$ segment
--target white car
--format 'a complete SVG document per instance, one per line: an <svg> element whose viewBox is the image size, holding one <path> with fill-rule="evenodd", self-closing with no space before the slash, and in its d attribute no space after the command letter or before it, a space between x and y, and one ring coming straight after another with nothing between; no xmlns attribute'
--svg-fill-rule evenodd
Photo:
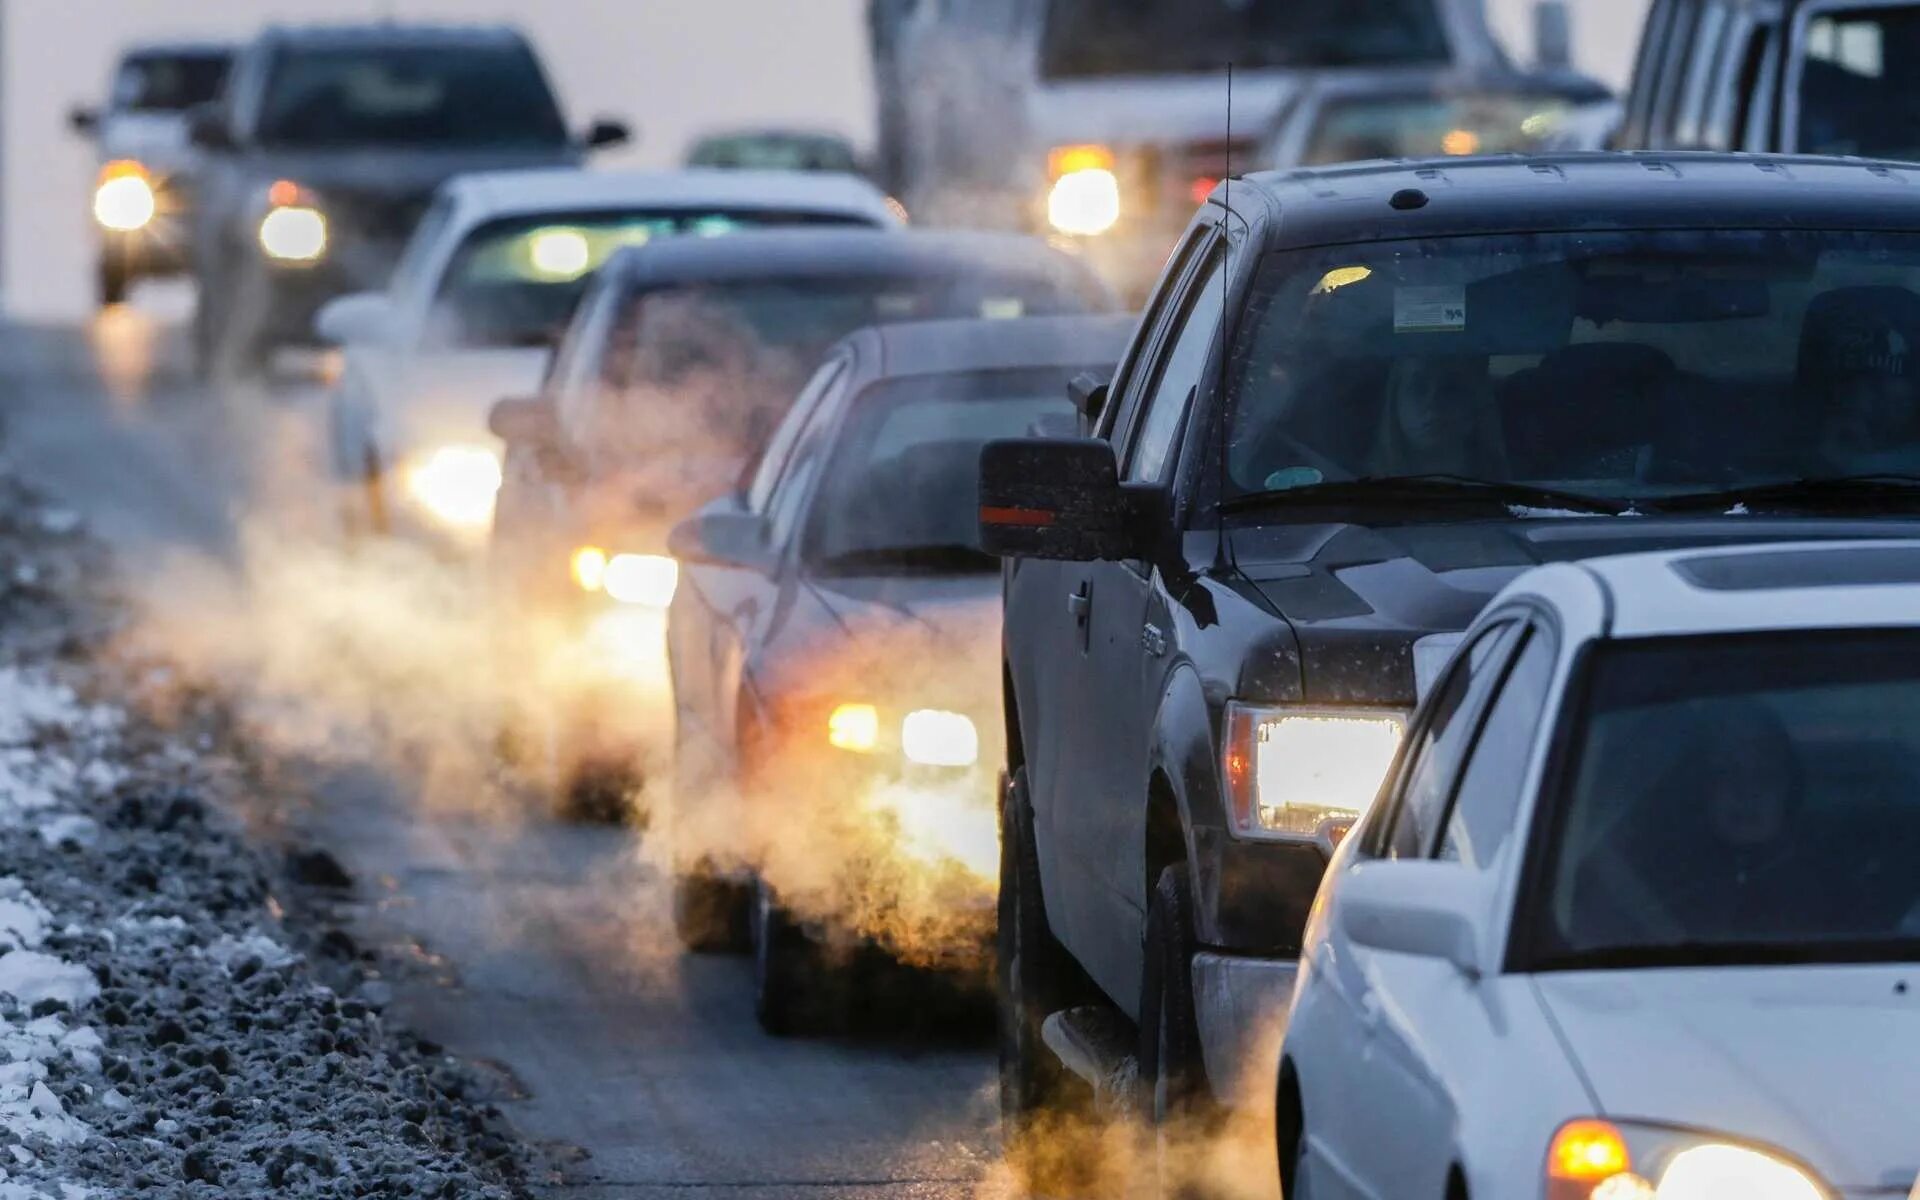
<svg viewBox="0 0 1920 1200"><path fill-rule="evenodd" d="M1823 542L1640 554L1535 569L1515 581L1484 612L1414 717L1400 760L1374 806L1334 855L1313 912L1281 1056L1277 1098L1282 1180L1290 1197L1576 1200L1814 1200L1920 1194L1920 729L1920 543Z"/></svg>
<svg viewBox="0 0 1920 1200"><path fill-rule="evenodd" d="M352 497L357 523L374 530L408 527L437 534L456 544L471 544L487 534L499 485L501 447L487 429L487 413L496 400L537 391L553 344L598 265L617 248L676 233L706 235L778 225L898 226L897 206L873 186L851 176L748 171L598 172L554 169L472 174L446 183L410 240L387 291L343 296L321 310L314 325L321 339L344 349L339 379L329 399L329 440L334 469Z"/></svg>

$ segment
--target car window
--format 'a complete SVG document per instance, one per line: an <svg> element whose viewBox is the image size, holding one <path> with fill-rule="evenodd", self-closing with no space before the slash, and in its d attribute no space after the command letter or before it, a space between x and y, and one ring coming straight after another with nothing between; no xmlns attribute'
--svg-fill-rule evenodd
<svg viewBox="0 0 1920 1200"><path fill-rule="evenodd" d="M747 507L754 512L765 512L775 485L788 462L800 434L808 425L824 397L832 393L846 371L849 362L844 356L836 356L821 367L801 391L790 410L770 439L756 466L747 490Z"/></svg>
<svg viewBox="0 0 1920 1200"><path fill-rule="evenodd" d="M1693 41L1692 51L1687 62L1686 75L1679 97L1673 128L1673 144L1684 148L1697 148L1701 143L1710 87L1716 75L1729 13L1724 4L1712 3L1704 7Z"/></svg>
<svg viewBox="0 0 1920 1200"><path fill-rule="evenodd" d="M1635 147L1644 144L1653 96L1656 89L1658 64L1666 47L1666 34L1681 0L1655 0L1644 22L1633 78L1630 85L1622 133L1626 144Z"/></svg>
<svg viewBox="0 0 1920 1200"><path fill-rule="evenodd" d="M564 124L540 66L526 45L503 42L496 45L386 45L312 46L283 49L276 57L257 130L261 143L286 147L331 147L364 145L561 146L568 140Z"/></svg>
<svg viewBox="0 0 1920 1200"><path fill-rule="evenodd" d="M442 195L435 199L414 229L395 267L389 286L391 295L402 304L419 297L424 307L425 296L431 291L432 283L427 276L433 262L438 256L439 246L454 218L457 205L450 196Z"/></svg>
<svg viewBox="0 0 1920 1200"><path fill-rule="evenodd" d="M1128 349L1113 377L1106 406L1096 427L1099 436L1114 438L1115 431L1127 428L1122 422L1122 414L1131 415L1145 386L1143 370L1156 343L1156 337L1165 319L1178 286L1164 286L1157 289ZM1175 285L1184 277L1188 265L1212 231L1208 229L1197 231L1175 251L1163 276L1164 280Z"/></svg>
<svg viewBox="0 0 1920 1200"><path fill-rule="evenodd" d="M1752 100L1768 38L1768 27L1743 14L1734 23L1721 54L1710 103L1701 132L1701 142L1706 149L1729 150L1736 148Z"/></svg>
<svg viewBox="0 0 1920 1200"><path fill-rule="evenodd" d="M1648 144L1656 149L1673 146L1682 87L1688 74L1688 66L1704 15L1700 4L1687 4L1677 16L1669 34L1669 47L1662 61L1650 117Z"/></svg>
<svg viewBox="0 0 1920 1200"><path fill-rule="evenodd" d="M772 493L767 513L770 545L783 549L791 539L803 516L816 479L826 456L828 422L818 412L804 431L787 470L781 475Z"/></svg>
<svg viewBox="0 0 1920 1200"><path fill-rule="evenodd" d="M1402 772L1398 798L1389 813L1380 844L1382 856L1392 858L1424 857L1429 853L1478 712L1496 680L1518 626L1509 622L1488 628L1457 654L1428 706L1424 723L1415 733L1406 769Z"/></svg>
<svg viewBox="0 0 1920 1200"><path fill-rule="evenodd" d="M597 383L601 353L618 307L618 285L593 286L563 338L550 368L545 390L555 398L563 437L577 445L586 442L598 391Z"/></svg>
<svg viewBox="0 0 1920 1200"><path fill-rule="evenodd" d="M1437 856L1483 870L1491 868L1507 845L1521 797L1521 791L1555 666L1555 644L1548 634L1537 628L1525 632L1523 644L1492 702L1461 776Z"/></svg>
<svg viewBox="0 0 1920 1200"><path fill-rule="evenodd" d="M1895 7L1865 8L1815 15L1807 25L1797 96L1799 104L1797 150L1809 153L1908 159L1920 157L1920 134L1911 120L1916 100L1920 98L1920 80L1910 68L1920 63L1920 4Z"/></svg>
<svg viewBox="0 0 1920 1200"><path fill-rule="evenodd" d="M1152 389L1148 396L1128 453L1127 480L1156 481L1162 478L1181 422L1217 341L1223 308L1224 255L1217 247L1189 292L1190 302L1162 355Z"/></svg>

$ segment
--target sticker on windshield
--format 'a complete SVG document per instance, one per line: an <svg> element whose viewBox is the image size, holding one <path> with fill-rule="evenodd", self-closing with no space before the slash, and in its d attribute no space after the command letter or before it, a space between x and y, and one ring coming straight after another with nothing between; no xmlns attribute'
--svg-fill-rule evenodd
<svg viewBox="0 0 1920 1200"><path fill-rule="evenodd" d="M1394 327L1396 333L1462 332L1467 328L1467 310L1465 288L1461 286L1404 286L1395 289L1395 312Z"/></svg>

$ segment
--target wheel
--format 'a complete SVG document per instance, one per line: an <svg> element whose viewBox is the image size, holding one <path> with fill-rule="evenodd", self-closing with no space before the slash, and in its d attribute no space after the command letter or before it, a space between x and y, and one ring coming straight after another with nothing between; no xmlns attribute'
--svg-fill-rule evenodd
<svg viewBox="0 0 1920 1200"><path fill-rule="evenodd" d="M1139 1022L1139 1060L1143 1113L1152 1136L1162 1195L1196 1197L1206 1194L1172 1156L1175 1145L1197 1146L1217 1130L1221 1113L1209 1089L1195 1010L1191 970L1193 954L1190 878L1185 863L1163 869L1150 901L1145 933L1145 954Z"/></svg>
<svg viewBox="0 0 1920 1200"><path fill-rule="evenodd" d="M1043 907L1037 854L1024 770L1020 768L1003 789L996 953L999 1083L1006 1160L1028 1189L1037 1193L1077 1194L1098 1170L1091 1090L1059 1062L1040 1036L1044 1020L1085 994L1079 969L1051 932Z"/></svg>
<svg viewBox="0 0 1920 1200"><path fill-rule="evenodd" d="M843 1010L839 975L823 950L780 903L772 888L757 876L752 887L749 913L755 1015L765 1032L778 1037L826 1031L837 1025L836 1019Z"/></svg>
<svg viewBox="0 0 1920 1200"><path fill-rule="evenodd" d="M695 952L728 952L738 950L747 942L747 928L751 895L745 887L715 874L710 865L702 863L676 876L672 886L672 919L676 935L684 947Z"/></svg>
<svg viewBox="0 0 1920 1200"><path fill-rule="evenodd" d="M555 795L560 816L565 820L591 824L628 825L645 829L646 815L634 801L643 783L642 772L632 760L613 757L584 757L576 761L557 763Z"/></svg>
<svg viewBox="0 0 1920 1200"><path fill-rule="evenodd" d="M99 306L105 307L126 302L132 281L131 273L125 263L117 261L110 251L98 261L96 275L96 289Z"/></svg>
<svg viewBox="0 0 1920 1200"><path fill-rule="evenodd" d="M1306 1153L1305 1112L1299 1094L1297 1082L1285 1071L1276 1103L1276 1144L1282 1200L1302 1200L1313 1193L1304 1158Z"/></svg>

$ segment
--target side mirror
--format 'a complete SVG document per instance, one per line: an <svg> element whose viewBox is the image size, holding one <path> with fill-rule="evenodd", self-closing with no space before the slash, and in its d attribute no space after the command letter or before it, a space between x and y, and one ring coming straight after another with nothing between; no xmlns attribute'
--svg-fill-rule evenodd
<svg viewBox="0 0 1920 1200"><path fill-rule="evenodd" d="M68 114L68 123L72 130L84 136L90 136L97 133L100 120L99 111L83 106L74 106Z"/></svg>
<svg viewBox="0 0 1920 1200"><path fill-rule="evenodd" d="M764 517L744 510L731 500L723 500L712 504L678 523L670 532L668 538L668 551L677 561L739 568L764 569L772 557L772 550L768 542L768 527Z"/></svg>
<svg viewBox="0 0 1920 1200"><path fill-rule="evenodd" d="M1537 69L1545 71L1559 71L1572 69L1572 30L1570 10L1565 0L1536 0L1534 11L1534 64Z"/></svg>
<svg viewBox="0 0 1920 1200"><path fill-rule="evenodd" d="M504 398L492 406L488 414L488 429L505 443L535 446L550 445L557 441L558 423L554 404L546 397Z"/></svg>
<svg viewBox="0 0 1920 1200"><path fill-rule="evenodd" d="M394 307L389 297L383 292L361 292L339 297L323 305L314 318L314 331L322 341L335 345L379 342L390 336L394 314Z"/></svg>
<svg viewBox="0 0 1920 1200"><path fill-rule="evenodd" d="M599 149L628 143L632 138L631 128L626 122L614 119L598 118L591 123L585 137L585 145L591 149Z"/></svg>
<svg viewBox="0 0 1920 1200"><path fill-rule="evenodd" d="M1159 487L1120 484L1112 445L1099 438L1001 440L987 443L981 455L980 524L982 549L993 555L1077 561L1124 560L1148 557L1155 543L1155 523L1162 512L1164 493Z"/></svg>
<svg viewBox="0 0 1920 1200"><path fill-rule="evenodd" d="M207 102L196 106L189 111L187 119L188 139L195 146L204 150L219 152L234 149L235 143L222 111L216 103Z"/></svg>
<svg viewBox="0 0 1920 1200"><path fill-rule="evenodd" d="M1485 894L1478 877L1457 864L1431 861L1376 861L1357 864L1339 882L1335 901L1343 931L1354 943L1377 949L1445 960L1475 980L1484 973L1477 924L1485 909Z"/></svg>

